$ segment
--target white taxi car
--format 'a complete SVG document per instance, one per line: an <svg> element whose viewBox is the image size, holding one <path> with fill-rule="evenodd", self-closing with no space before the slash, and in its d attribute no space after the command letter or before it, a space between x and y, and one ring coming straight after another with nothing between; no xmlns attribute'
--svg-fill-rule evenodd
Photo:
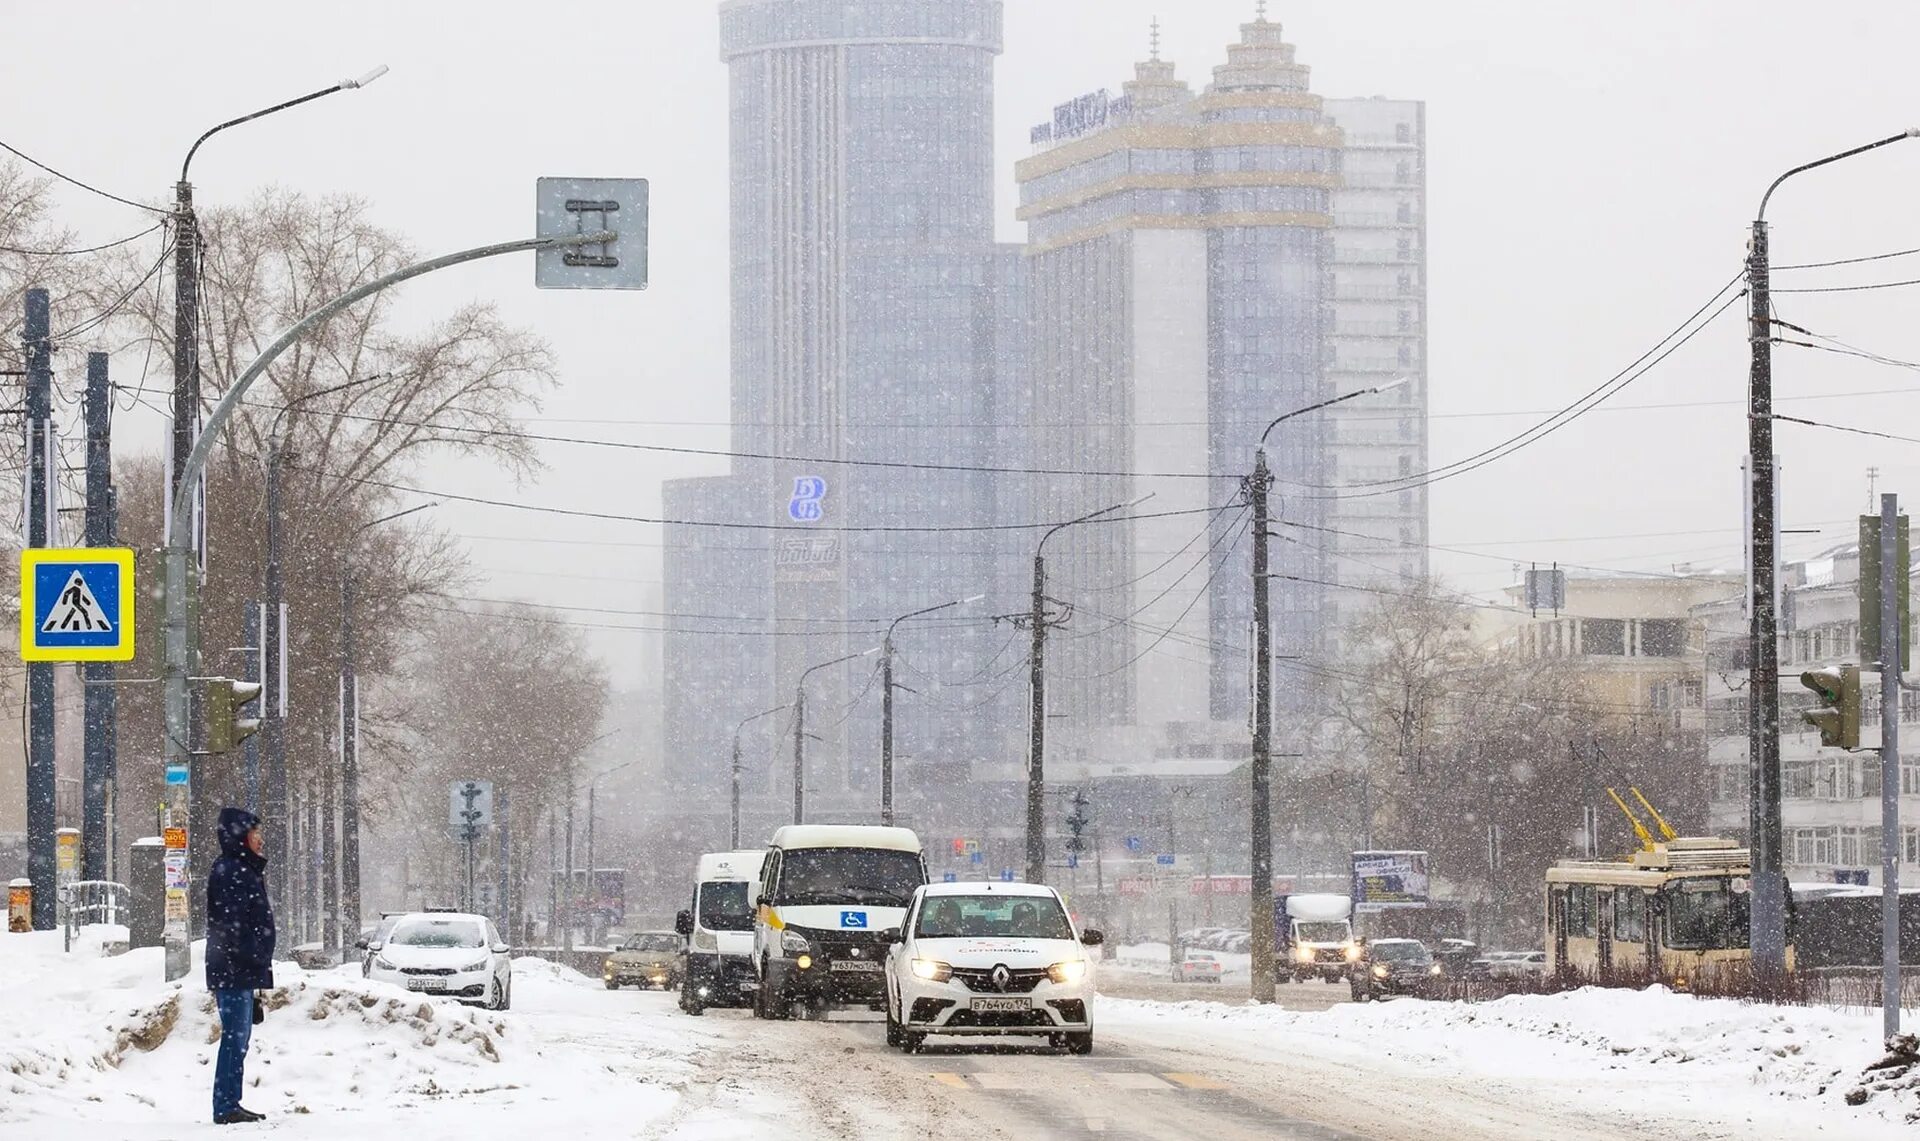
<svg viewBox="0 0 1920 1141"><path fill-rule="evenodd" d="M508 945L501 939L491 920L482 915L447 912L422 912L399 916L383 940L367 944L371 958L367 977L396 984L409 990L455 998L499 1011L511 1007L511 960Z"/></svg>
<svg viewBox="0 0 1920 1141"><path fill-rule="evenodd" d="M1093 963L1084 948L1102 942L1100 931L1076 932L1058 894L1051 887L1030 884L979 882L927 884L915 890L901 928L884 934L888 949L886 1011L888 1043L913 1053L929 1035L1042 1035L1075 1055L1092 1053Z"/></svg>

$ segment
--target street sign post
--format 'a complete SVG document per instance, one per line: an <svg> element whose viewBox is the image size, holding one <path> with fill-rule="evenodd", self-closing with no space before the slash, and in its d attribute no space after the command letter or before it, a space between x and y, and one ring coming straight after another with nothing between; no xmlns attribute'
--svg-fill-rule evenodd
<svg viewBox="0 0 1920 1141"><path fill-rule="evenodd" d="M647 289L648 259L649 182L645 179L548 178L537 179L537 234L544 238L570 237L597 233L606 235L606 240L582 245L541 249L535 254L536 287L546 289L609 289L642 290Z"/></svg>
<svg viewBox="0 0 1920 1141"><path fill-rule="evenodd" d="M29 548L20 553L20 647L22 660L41 662L130 661L134 655L134 553L131 549L111 548L82 549Z"/></svg>

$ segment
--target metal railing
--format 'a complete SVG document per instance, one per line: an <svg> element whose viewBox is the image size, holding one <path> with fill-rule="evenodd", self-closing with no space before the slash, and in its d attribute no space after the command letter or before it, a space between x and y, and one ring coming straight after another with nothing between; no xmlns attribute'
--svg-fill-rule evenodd
<svg viewBox="0 0 1920 1141"><path fill-rule="evenodd" d="M91 924L125 925L130 917L131 895L128 885L111 881L82 881L73 881L61 888L59 899L60 920L64 930L64 950L71 951L74 935L78 928Z"/></svg>

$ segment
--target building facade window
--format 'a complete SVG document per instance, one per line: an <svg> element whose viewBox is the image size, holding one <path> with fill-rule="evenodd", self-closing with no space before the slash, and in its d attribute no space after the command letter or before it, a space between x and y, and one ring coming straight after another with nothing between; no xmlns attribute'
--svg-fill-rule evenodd
<svg viewBox="0 0 1920 1141"><path fill-rule="evenodd" d="M1581 635L1583 652L1589 655L1606 656L1624 656L1626 652L1626 621L1621 619L1587 619L1582 621Z"/></svg>

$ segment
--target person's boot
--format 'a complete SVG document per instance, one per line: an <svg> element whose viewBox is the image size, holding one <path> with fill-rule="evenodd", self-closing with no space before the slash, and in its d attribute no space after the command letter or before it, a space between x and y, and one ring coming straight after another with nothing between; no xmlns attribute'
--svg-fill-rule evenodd
<svg viewBox="0 0 1920 1141"><path fill-rule="evenodd" d="M244 1107L237 1107L237 1113L244 1116L249 1121L263 1121L266 1115L261 1113L249 1110Z"/></svg>
<svg viewBox="0 0 1920 1141"><path fill-rule="evenodd" d="M239 1107L233 1110L214 1118L214 1123L223 1125L234 1124L251 1123L263 1120L265 1116Z"/></svg>

